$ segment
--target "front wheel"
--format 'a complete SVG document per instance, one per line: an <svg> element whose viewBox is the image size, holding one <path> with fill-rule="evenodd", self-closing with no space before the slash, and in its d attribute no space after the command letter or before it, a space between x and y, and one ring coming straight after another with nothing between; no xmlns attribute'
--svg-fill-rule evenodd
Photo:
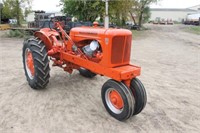
<svg viewBox="0 0 200 133"><path fill-rule="evenodd" d="M132 93L129 88L128 88L122 83L111 79L107 81L102 87L101 95L103 103L106 109L111 116L120 121L123 121L129 118L133 115L134 111L134 99Z"/></svg>
<svg viewBox="0 0 200 133"><path fill-rule="evenodd" d="M25 75L29 84L31 88L36 89L42 89L46 87L49 81L50 76L49 74L50 70L49 65L49 61L45 45L41 41L34 38L32 38L24 42L23 51L23 55L22 53L23 59L23 63L24 67Z"/></svg>
<svg viewBox="0 0 200 133"><path fill-rule="evenodd" d="M130 88L134 97L135 101L134 99L135 103L135 109L133 115L137 115L138 114L143 110L145 106L147 101L147 97L145 89L142 83L139 79L135 78L131 80L131 83Z"/></svg>

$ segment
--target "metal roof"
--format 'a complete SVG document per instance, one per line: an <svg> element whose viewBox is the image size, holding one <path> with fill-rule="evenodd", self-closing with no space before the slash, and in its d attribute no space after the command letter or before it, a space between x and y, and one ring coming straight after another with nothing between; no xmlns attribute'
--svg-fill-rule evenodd
<svg viewBox="0 0 200 133"><path fill-rule="evenodd" d="M195 10L194 10L186 8L150 8L151 11L186 11L184 12L191 11L197 11Z"/></svg>

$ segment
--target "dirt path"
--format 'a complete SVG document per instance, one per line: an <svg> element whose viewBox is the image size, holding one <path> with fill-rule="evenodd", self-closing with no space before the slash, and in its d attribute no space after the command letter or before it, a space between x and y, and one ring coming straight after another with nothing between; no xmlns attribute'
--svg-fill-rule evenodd
<svg viewBox="0 0 200 133"><path fill-rule="evenodd" d="M13 39L5 39L0 38L0 124L0 133L71 133L75 132L88 133L120 133L173 132L189 132L191 133L200 131L200 52L200 36L188 33L182 31L180 26L153 26L147 25L153 29L146 32L144 38L137 38L133 41L132 54L132 63L142 66L142 75L139 77L146 87L148 96L148 102L146 107L141 114L125 122L120 122L114 119L107 113L102 104L100 95L101 87L107 78L98 76L93 79L87 79L82 77L75 71L71 76L58 68L51 68L51 77L50 82L46 90L38 91L31 90L25 79L22 64L21 52L23 40Z"/></svg>

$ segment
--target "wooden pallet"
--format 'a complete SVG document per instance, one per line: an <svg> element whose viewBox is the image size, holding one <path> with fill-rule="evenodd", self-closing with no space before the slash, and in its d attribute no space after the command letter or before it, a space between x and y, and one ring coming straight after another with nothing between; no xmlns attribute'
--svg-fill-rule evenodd
<svg viewBox="0 0 200 133"><path fill-rule="evenodd" d="M11 28L9 24L0 24L0 30L7 30Z"/></svg>

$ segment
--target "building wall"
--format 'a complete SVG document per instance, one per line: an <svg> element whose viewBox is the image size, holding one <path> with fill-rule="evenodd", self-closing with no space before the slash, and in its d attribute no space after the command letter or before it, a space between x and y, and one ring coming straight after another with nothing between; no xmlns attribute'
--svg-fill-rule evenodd
<svg viewBox="0 0 200 133"><path fill-rule="evenodd" d="M200 5L195 5L197 6L189 7L188 9L196 10L196 11L200 12Z"/></svg>
<svg viewBox="0 0 200 133"><path fill-rule="evenodd" d="M35 21L35 12L31 12L33 13L29 13L27 16L26 20L27 22L31 22ZM61 12L58 12L54 13L42 13L45 14L52 14L52 16L63 16L65 15Z"/></svg>
<svg viewBox="0 0 200 133"><path fill-rule="evenodd" d="M65 16L65 14L61 12L55 12L55 16Z"/></svg>
<svg viewBox="0 0 200 133"><path fill-rule="evenodd" d="M27 16L26 21L29 22L33 22L35 17L35 13L33 11L31 14L30 12Z"/></svg>
<svg viewBox="0 0 200 133"><path fill-rule="evenodd" d="M171 20L180 22L184 19L185 21L185 19L187 15L187 14L191 13L195 13L195 11L180 11L176 10L178 11L163 10L163 11L161 10L157 11L159 10L153 11L155 10L151 10L151 16L150 20L154 20L159 17L161 19L173 19Z"/></svg>

